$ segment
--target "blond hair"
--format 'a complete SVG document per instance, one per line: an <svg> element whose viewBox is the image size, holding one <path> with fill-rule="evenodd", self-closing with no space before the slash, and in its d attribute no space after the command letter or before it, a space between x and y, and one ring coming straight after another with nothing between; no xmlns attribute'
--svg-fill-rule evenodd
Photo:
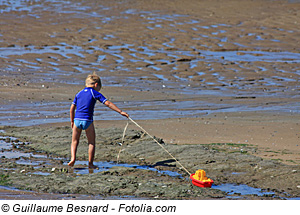
<svg viewBox="0 0 300 215"><path fill-rule="evenodd" d="M91 85L98 83L100 86L101 87L102 87L101 80L99 76L94 72L93 74L88 75L85 81L86 86Z"/></svg>

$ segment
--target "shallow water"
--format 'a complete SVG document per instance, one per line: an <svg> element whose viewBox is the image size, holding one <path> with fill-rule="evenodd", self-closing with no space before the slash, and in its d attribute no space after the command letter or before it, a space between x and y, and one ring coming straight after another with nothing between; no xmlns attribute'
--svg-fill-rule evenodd
<svg viewBox="0 0 300 215"><path fill-rule="evenodd" d="M268 196L275 197L280 199L289 200L300 200L300 197L290 198L289 197L285 198L283 198L278 196L277 197L275 193L271 191L267 191L263 189L258 188L254 188L244 184L239 184L226 183L228 184L214 185L213 183L212 188L214 189L218 189L227 193L228 194L227 198L232 199L241 199L243 195L244 196L249 195L254 195L262 197L264 196Z"/></svg>
<svg viewBox="0 0 300 215"><path fill-rule="evenodd" d="M285 52L281 52L259 51L238 51L240 50L232 51L228 51L224 50L226 51L201 51L207 61L211 61L215 62L216 60L225 61L231 61L236 62L238 61L243 62L241 61L250 62L260 61L267 62L275 62L296 63L300 63L300 53Z"/></svg>
<svg viewBox="0 0 300 215"><path fill-rule="evenodd" d="M272 105L255 103L255 99L251 99L252 97L237 97L237 99L253 100L253 103L243 104L239 104L238 102L229 104L223 103L216 103L198 100L188 100L184 101L180 100L135 101L119 102L113 102L118 106L124 109L129 109L131 117L136 120L173 118L188 117L198 117L214 113L236 112L243 111L273 111L293 113L299 113L300 109L300 105L299 102L289 102L285 101L277 102L273 102ZM0 125L19 126L26 126L37 125L47 123L53 123L69 121L68 111L70 106L70 102L48 102L39 102L35 103L20 103L0 108ZM99 103L95 106L94 120L116 120L120 119L119 114L109 110L103 105ZM51 109L48 108L50 104Z"/></svg>
<svg viewBox="0 0 300 215"><path fill-rule="evenodd" d="M125 167L137 169L147 170L156 172L160 174L164 174L173 177L182 177L182 175L176 172L165 170L159 170L150 165L146 165L128 164L124 163L106 162L94 162L94 166L95 165L99 168L95 169L89 169L87 166L83 167L76 167L76 165L87 165L88 163L88 161L76 161L74 168L74 173L79 174L86 174L102 172L107 170L113 167ZM67 165L67 163L63 163L66 165Z"/></svg>
<svg viewBox="0 0 300 215"><path fill-rule="evenodd" d="M299 113L300 109L300 104L297 102L288 102L285 106L284 102L273 103L272 105L268 105L262 106L258 104L252 103L242 105L238 103L234 104L219 103L219 104L212 103L205 101L189 100L185 101L163 100L159 100L155 101L138 101L118 102L114 102L117 106L130 109L130 114L132 118L136 120L173 118L188 117L197 117L209 114L223 112L237 112L243 109L243 111L280 111L294 113ZM63 102L55 103L57 102L46 103L48 102L41 103L21 103L0 108L0 125L21 126L28 126L49 123L65 122L70 120L69 119L68 111L70 106L70 102ZM95 106L94 120L116 120L120 119L119 114L109 110L103 105L99 103ZM14 112L10 111L14 108ZM51 109L48 108L50 104Z"/></svg>
<svg viewBox="0 0 300 215"><path fill-rule="evenodd" d="M39 18L45 11L67 15L70 20L79 17L85 19L96 17L99 22L108 24L117 19L129 19L133 17L140 21L142 26L153 32L166 29L168 33L153 40L133 41L127 41L115 32L106 33L102 35L97 31L102 27L91 22L91 28L95 28L95 33L86 42L58 41L51 45L46 44L42 45L29 44L25 45L11 44L0 47L0 58L5 62L4 67L0 68L0 73L8 77L13 73L19 73L25 75L28 71L39 78L34 78L29 82L58 82L70 84L70 76L73 84L82 85L82 75L95 71L100 72L105 86L126 87L138 91L157 91L161 92L183 94L187 96L234 96L238 94L244 96L250 95L261 98L276 97L289 98L296 97L299 90L297 83L300 78L300 53L287 51L273 50L258 45L254 48L249 45L262 41L270 41L281 44L285 42L272 37L268 38L263 34L258 34L257 29L250 29L246 31L242 27L245 23L240 23L238 27L222 23L217 23L206 25L200 20L185 14L165 14L160 11L140 11L136 9L126 9L113 16L107 12L113 8L106 7L94 2L47 0L28 1L22 0L0 2L1 7L0 12L4 14L24 12L21 16ZM167 101L140 101L128 102L120 105L125 108L140 107L130 111L132 116L136 119L158 119L177 117L192 117L222 111L268 111L299 112L299 104L295 101L272 106L239 104L234 105L223 103L211 103L207 105L192 98L188 101L178 101L174 103ZM68 102L48 103L7 104L0 107L0 125L33 125L45 123L68 121ZM234 29L239 32L239 38L251 38L250 44L240 44L228 36ZM113 113L108 113L98 107L95 114L96 120L101 119L101 115L105 115L108 120L119 118ZM294 35L295 31L279 28L272 31ZM49 37L57 40L63 32L53 32ZM188 41L192 40L196 43L188 43L188 47L182 45L182 38ZM214 47L206 40L215 40L219 48ZM73 32L75 36L87 29L81 28ZM225 49L223 44L231 44L233 48ZM64 28L65 34L75 30ZM48 106L54 107L51 111L47 110ZM269 30L265 27L261 26L261 30ZM1 33L0 40L5 39ZM178 36L177 32L185 34ZM171 107L176 103L176 108Z"/></svg>
<svg viewBox="0 0 300 215"><path fill-rule="evenodd" d="M18 139L16 138L5 136L0 136L0 157L8 159L15 159L15 163L23 165L29 165L34 166L34 169L39 169L41 166L50 165L57 161L63 161L66 159L59 158L55 158L47 156L47 155L29 152L25 152L17 149L20 147L15 147L16 143L17 144L23 145L23 143L18 141ZM80 174L78 175L85 174L96 173L100 172L105 171L113 167L123 167L139 169L145 170L154 171L160 174L164 174L173 177L182 177L182 175L176 172L167 170L160 170L150 165L143 165L120 163L99 161L93 163L99 168L95 169L89 169L87 165L89 161L77 161L73 169L73 173ZM52 173L37 171L34 171L32 174L48 175ZM68 161L64 161L63 165L67 166ZM6 141L9 140L9 142Z"/></svg>
<svg viewBox="0 0 300 215"><path fill-rule="evenodd" d="M273 192L265 191L259 188L255 188L248 186L244 184L236 185L238 184L233 184L227 183L229 184L213 185L212 184L212 188L221 190L225 192L227 192L229 198L238 198L240 197L232 196L232 197L230 196L234 194L247 195L253 195L262 196L271 195L275 195L275 193Z"/></svg>

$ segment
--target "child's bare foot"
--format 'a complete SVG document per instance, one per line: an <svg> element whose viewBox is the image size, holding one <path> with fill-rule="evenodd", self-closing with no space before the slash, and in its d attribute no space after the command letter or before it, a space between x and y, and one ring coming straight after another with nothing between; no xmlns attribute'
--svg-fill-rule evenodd
<svg viewBox="0 0 300 215"><path fill-rule="evenodd" d="M93 164L89 164L89 169L97 169L99 167Z"/></svg>
<svg viewBox="0 0 300 215"><path fill-rule="evenodd" d="M73 167L75 163L75 161L70 161L68 164L68 166Z"/></svg>

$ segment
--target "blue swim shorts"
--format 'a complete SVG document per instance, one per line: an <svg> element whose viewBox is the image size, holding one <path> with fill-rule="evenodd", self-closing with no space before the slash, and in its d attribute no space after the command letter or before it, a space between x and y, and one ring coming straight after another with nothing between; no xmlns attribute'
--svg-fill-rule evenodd
<svg viewBox="0 0 300 215"><path fill-rule="evenodd" d="M80 120L76 120L75 118L74 122L75 126L80 129L85 130L94 122L92 121Z"/></svg>

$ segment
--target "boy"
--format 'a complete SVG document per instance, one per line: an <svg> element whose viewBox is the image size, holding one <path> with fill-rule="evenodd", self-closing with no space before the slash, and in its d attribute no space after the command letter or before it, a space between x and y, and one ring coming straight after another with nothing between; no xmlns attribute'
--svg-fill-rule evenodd
<svg viewBox="0 0 300 215"><path fill-rule="evenodd" d="M109 101L99 92L102 87L100 77L94 73L86 78L86 88L81 91L76 95L74 100L70 108L70 112L71 126L73 130L71 148L71 160L68 164L70 167L74 166L76 160L76 156L77 148L82 130L85 130L88 141L89 147L88 151L89 157L89 168L98 168L93 163L95 152L95 130L93 120L94 107L97 100L104 104L108 107L124 116L128 118L130 116L125 112L121 111L116 105ZM74 112L76 108L76 113Z"/></svg>

